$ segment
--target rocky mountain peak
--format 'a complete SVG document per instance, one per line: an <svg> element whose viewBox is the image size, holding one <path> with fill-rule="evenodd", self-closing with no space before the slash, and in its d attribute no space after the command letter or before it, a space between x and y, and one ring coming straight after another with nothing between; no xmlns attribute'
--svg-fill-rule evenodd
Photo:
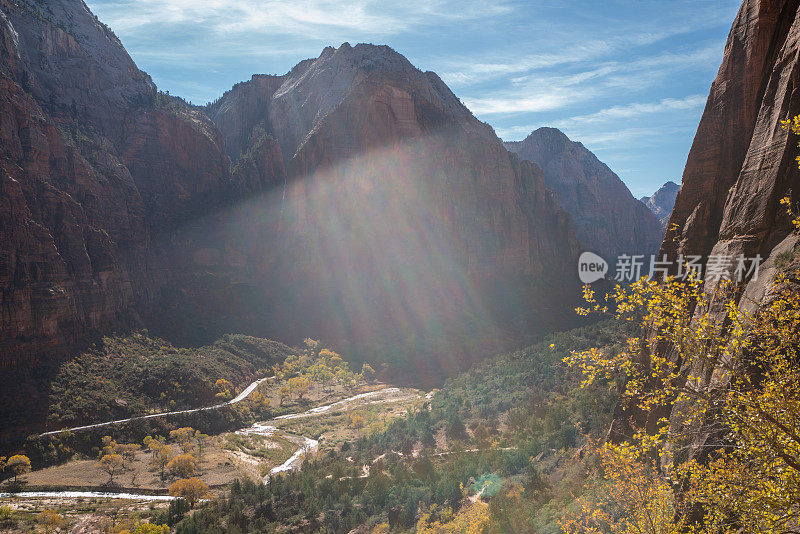
<svg viewBox="0 0 800 534"><path fill-rule="evenodd" d="M425 113L430 122L437 116L439 122L457 122L471 131L487 139L497 139L491 128L477 120L434 72L423 72L412 65L405 57L388 46L362 43L353 46L344 42L339 48L326 47L318 57L302 61L283 76L258 75L248 81L237 84L206 110L222 131L230 157L234 161L245 152L253 130L262 131L278 140L287 162L293 157L312 131L330 114L349 99L359 99L368 95L386 102L396 120L410 127L423 122L417 115L419 105L431 111Z"/></svg>
<svg viewBox="0 0 800 534"><path fill-rule="evenodd" d="M522 158L534 162L542 168L547 186L554 190L561 204L572 216L575 223L577 235L584 247L611 258L621 254L648 254L656 252L664 234L654 215L635 199L620 178L579 142L573 142L559 128L543 127L533 131L524 141L504 143L509 150L515 152Z"/></svg>
<svg viewBox="0 0 800 534"><path fill-rule="evenodd" d="M0 57L0 68L9 74L55 116L80 115L82 120L117 138L120 133L120 122L131 105L145 105L151 102L155 93L155 87L147 74L139 70L113 32L96 18L81 0L54 0L46 2L0 0L4 17L0 32L12 38L1 38L4 50Z"/></svg>
<svg viewBox="0 0 800 534"><path fill-rule="evenodd" d="M652 196L645 196L640 199L661 222L662 228L666 229L667 224L671 215L680 186L673 181L667 181L664 185L657 190Z"/></svg>
<svg viewBox="0 0 800 534"><path fill-rule="evenodd" d="M281 144L287 156L294 154L310 131L329 113L342 103L348 95L366 83L391 86L409 96L413 95L452 117L464 120L474 120L471 114L437 76L422 72L411 64L405 57L388 46L360 43L354 46L344 42L338 49L327 47L318 58L301 62L284 77L281 85L272 96L270 107L270 118L273 123L287 125Z"/></svg>

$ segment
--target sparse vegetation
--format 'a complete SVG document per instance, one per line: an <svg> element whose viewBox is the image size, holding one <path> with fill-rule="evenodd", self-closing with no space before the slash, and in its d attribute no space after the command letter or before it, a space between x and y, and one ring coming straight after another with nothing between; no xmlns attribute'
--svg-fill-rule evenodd
<svg viewBox="0 0 800 534"><path fill-rule="evenodd" d="M370 428L368 408L327 415L324 421L291 420L292 430L309 436L366 416L365 436L314 459L308 459L301 470L272 478L267 486L247 481L234 482L229 496L204 506L177 525L177 532L211 532L222 523L246 533L298 528L346 532L362 524L375 529L450 529L466 525L483 525L487 516L493 525L533 525L537 532L556 532L561 511L581 492L585 481L580 460L584 434L597 437L605 432L615 404L615 393L606 386L581 388L581 373L568 368L561 360L573 350L600 344L621 350L624 335L632 332L624 323L609 322L551 337L546 343L489 361L449 381L429 403L419 402L407 415ZM489 504L464 498L480 491L491 494Z"/></svg>
<svg viewBox="0 0 800 534"><path fill-rule="evenodd" d="M232 383L242 386L248 382L271 371L271 367L295 353L291 348L277 342L240 335L225 336L211 345L198 348L177 348L165 341L149 337L145 331L125 337L106 337L100 345L63 365L51 388L50 422L57 426L82 424L145 414L152 411L166 411L208 405L232 397L235 393Z"/></svg>

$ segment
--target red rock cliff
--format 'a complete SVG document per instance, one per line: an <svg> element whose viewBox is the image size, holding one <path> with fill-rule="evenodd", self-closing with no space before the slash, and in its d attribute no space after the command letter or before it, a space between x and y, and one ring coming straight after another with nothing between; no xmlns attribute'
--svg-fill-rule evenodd
<svg viewBox="0 0 800 534"><path fill-rule="evenodd" d="M576 283L563 273L571 271L578 249L568 215L559 208L538 167L508 152L488 125L478 122L435 74L421 72L389 47L345 44L338 49L328 48L317 58L302 62L283 77L259 76L236 86L207 110L222 132L232 157L253 151L246 144L264 138L280 150L288 181L278 201L264 199L238 220L257 220L253 213L280 212L280 221L261 225L257 241L273 243L265 253L270 269L267 284L274 300L284 303L283 314L272 315L276 323L290 327L302 315L305 327L335 340L365 342L403 338L464 338L459 347L450 347L454 359L467 359L467 338L502 340L569 322L568 303L575 293Z"/></svg>
<svg viewBox="0 0 800 534"><path fill-rule="evenodd" d="M769 256L775 246L787 236L791 227L778 200L791 190L795 203L800 197L800 173L794 160L798 153L797 139L781 128L780 121L800 113L797 89L800 24L797 1L770 1L746 0L742 5L729 35L722 64L714 82L688 158L681 186L669 224L675 230L669 230L662 245L662 253L707 255L721 253Z"/></svg>

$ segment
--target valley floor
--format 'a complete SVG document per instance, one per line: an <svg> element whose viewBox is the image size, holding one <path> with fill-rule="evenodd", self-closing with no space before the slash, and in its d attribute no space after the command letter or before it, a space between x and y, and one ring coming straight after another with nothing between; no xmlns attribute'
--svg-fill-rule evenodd
<svg viewBox="0 0 800 534"><path fill-rule="evenodd" d="M299 467L305 458L355 439L367 431L408 413L410 407L426 396L416 389L388 387L382 383L363 387L357 394L345 397L346 393L338 387L327 392L317 387L308 394L305 404L295 403L287 414L256 423L249 427L212 436L199 459L198 476L215 492L219 492L237 478L266 482L270 476ZM10 482L6 482L5 493L0 493L0 504L21 513L34 513L49 508L60 509L77 533L87 525L91 526L98 509L103 509L112 503L135 510L151 510L166 506L168 488L174 477L164 477L151 465L149 452L138 451L122 472L111 481L99 462L93 459L77 458L62 464L37 470L20 477L14 493L9 493ZM243 401L266 379L264 393L277 399L281 383L272 378L256 380L231 401L220 406ZM81 428L114 427L112 422L87 425ZM167 413L147 417L158 417L171 415Z"/></svg>

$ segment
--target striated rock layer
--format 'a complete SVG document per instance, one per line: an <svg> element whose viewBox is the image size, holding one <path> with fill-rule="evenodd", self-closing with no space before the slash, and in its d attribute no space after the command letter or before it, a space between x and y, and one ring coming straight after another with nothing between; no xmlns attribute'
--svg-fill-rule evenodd
<svg viewBox="0 0 800 534"><path fill-rule="evenodd" d="M524 159L534 162L542 168L547 186L555 191L560 203L572 216L576 229L576 234L584 248L600 254L610 260L622 254L641 254L648 255L656 253L663 238L663 231L654 215L639 201L635 199L620 178L579 142L573 142L557 128L539 128L522 141L505 143L506 147Z"/></svg>
<svg viewBox="0 0 800 534"><path fill-rule="evenodd" d="M93 16L81 0L0 0L0 363L28 368L36 358L45 363L109 330L145 326L170 339L188 343L201 342L227 330L266 335L293 342L308 334L397 360L417 355L416 374L459 364L488 346L512 344L527 335L566 323L577 287L563 272L572 271L578 247L569 216L559 208L538 167L509 153L488 126L476 120L435 74L422 72L390 48L364 45L325 49L319 58L303 61L284 76L255 76L203 109L158 92L148 76L137 68L113 33Z"/></svg>
<svg viewBox="0 0 800 534"><path fill-rule="evenodd" d="M158 93L150 78L136 67L111 31L94 18L82 2L74 0L39 2L0 0L0 117L0 186L4 192L0 200L0 360L4 365L60 352L112 327L140 324L139 309L171 281L171 273L153 240L155 233L176 225L229 193L228 165L218 131L205 115Z"/></svg>
<svg viewBox="0 0 800 534"><path fill-rule="evenodd" d="M800 113L796 87L800 25L797 1L768 1L746 0L740 9L728 39L722 64L714 82L684 170L682 183L669 224L677 227L665 236L661 252L672 254L699 254L724 253L768 256L774 247L787 236L791 226L778 200L791 191L795 202L800 198L800 173L794 160L797 154L797 140L781 127L780 121Z"/></svg>

